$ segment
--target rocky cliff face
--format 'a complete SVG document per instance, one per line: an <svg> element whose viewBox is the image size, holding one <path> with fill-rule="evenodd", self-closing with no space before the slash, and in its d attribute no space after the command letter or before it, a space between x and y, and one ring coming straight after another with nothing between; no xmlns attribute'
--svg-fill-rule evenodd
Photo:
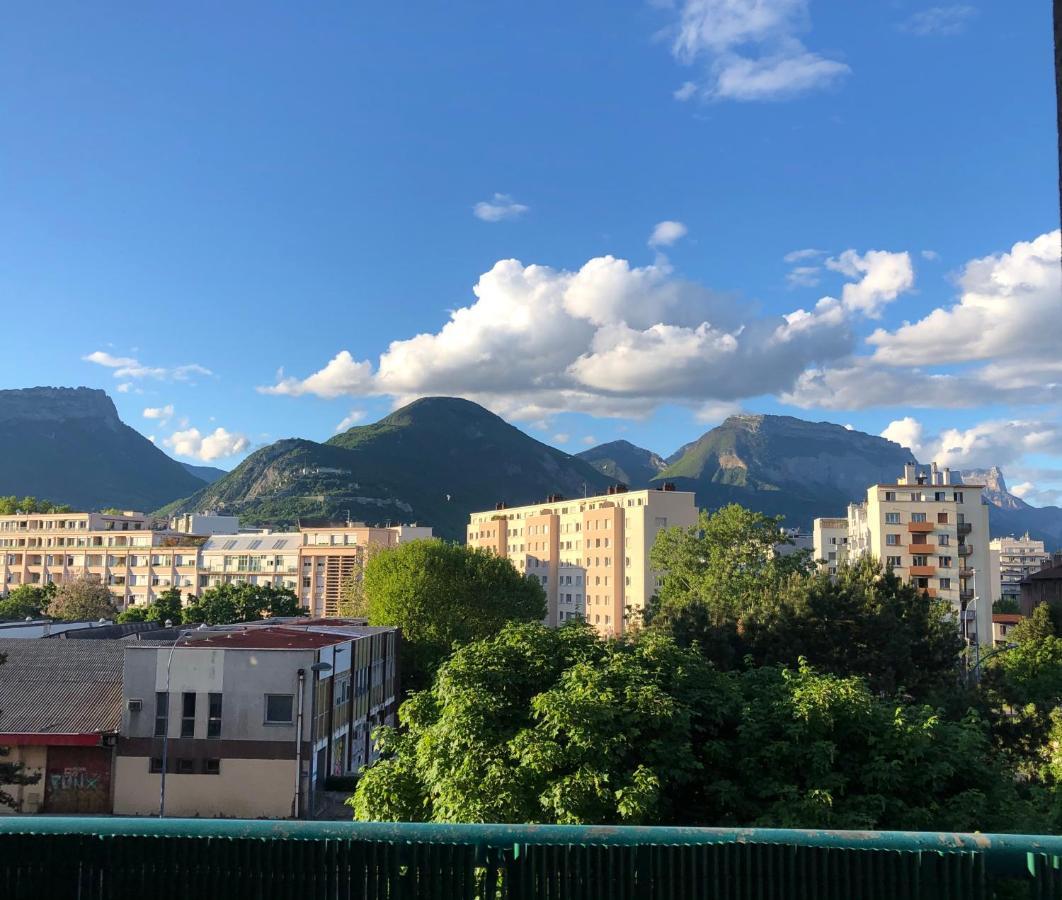
<svg viewBox="0 0 1062 900"><path fill-rule="evenodd" d="M59 422L77 419L94 420L100 425L114 428L121 424L117 411L111 399L103 390L87 388L35 387L22 389L0 390L0 422Z"/></svg>
<svg viewBox="0 0 1062 900"><path fill-rule="evenodd" d="M990 504L1001 509L1014 510L1030 509L1030 505L1015 495L1010 493L1007 487L1002 470L997 466L984 469L970 469L961 471L961 476L964 483L979 483L985 485L983 496Z"/></svg>

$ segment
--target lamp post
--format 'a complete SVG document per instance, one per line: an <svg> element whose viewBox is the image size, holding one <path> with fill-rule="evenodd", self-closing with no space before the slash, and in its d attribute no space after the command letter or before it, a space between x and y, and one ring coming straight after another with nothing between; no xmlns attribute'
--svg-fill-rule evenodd
<svg viewBox="0 0 1062 900"><path fill-rule="evenodd" d="M171 670L174 653L181 641L193 633L194 629L180 632L171 649L167 661L165 686L166 706L166 713L163 739L162 762L160 780L159 818L163 818L165 814L165 796L169 738L171 714L170 700ZM166 626L172 628L172 621L167 619ZM204 628L205 624L198 627Z"/></svg>
<svg viewBox="0 0 1062 900"><path fill-rule="evenodd" d="M310 765L310 776L308 817L314 820L316 811L315 804L316 783L317 779L316 766L317 759L316 736L316 688L318 680L317 676L321 673L331 671L333 667L329 662L318 662L309 667L313 674L311 694L310 739L311 754ZM297 734L297 740L301 741L302 736Z"/></svg>

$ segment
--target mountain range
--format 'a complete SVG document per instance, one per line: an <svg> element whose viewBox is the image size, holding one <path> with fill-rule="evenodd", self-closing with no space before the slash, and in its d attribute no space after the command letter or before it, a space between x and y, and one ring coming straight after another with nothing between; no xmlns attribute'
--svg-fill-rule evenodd
<svg viewBox="0 0 1062 900"><path fill-rule="evenodd" d="M829 423L772 415L735 415L667 457L621 439L572 455L540 442L473 402L443 397L419 399L371 425L356 426L322 443L300 438L285 438L255 451L231 471L179 463L120 420L112 401L103 391L80 388L35 388L0 392L0 421L9 437L0 448L0 494L31 494L87 510L113 506L170 513L208 509L240 516L245 525L291 526L303 515L374 522L421 521L446 538L463 538L469 512L493 508L497 503L528 504L557 493L572 497L601 492L619 480L633 488L662 486L665 481L695 493L699 505L712 508L731 502L785 517L787 524L809 528L813 517L843 515L848 502L864 498L869 483L894 481L914 454L895 442ZM1062 508L1033 507L1009 492L999 468L963 472L965 480L986 483L993 535L1029 532L1054 548L1062 547Z"/></svg>

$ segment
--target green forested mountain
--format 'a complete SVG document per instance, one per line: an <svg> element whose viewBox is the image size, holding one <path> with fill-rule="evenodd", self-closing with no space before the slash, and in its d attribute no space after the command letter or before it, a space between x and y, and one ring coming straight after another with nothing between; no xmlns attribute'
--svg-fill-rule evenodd
<svg viewBox="0 0 1062 900"><path fill-rule="evenodd" d="M587 463L537 441L475 403L453 398L425 398L410 404L373 424L354 427L323 444L301 439L284 439L257 451L227 475L169 509L182 511L208 508L240 516L247 523L292 524L300 516L330 516L370 522L421 522L432 525L438 534L453 538L463 537L469 512L492 508L500 500L512 505L535 502L554 492L574 496L600 491L612 481Z"/></svg>
<svg viewBox="0 0 1062 900"><path fill-rule="evenodd" d="M0 444L0 494L34 495L81 510L94 510L104 507L149 510L201 488L204 483L135 430L121 422L113 403L104 391L85 388L37 387L0 391L0 428L5 438Z"/></svg>
<svg viewBox="0 0 1062 900"><path fill-rule="evenodd" d="M657 454L639 447L625 440L618 440L596 446L577 455L607 476L634 488L645 488L668 464Z"/></svg>

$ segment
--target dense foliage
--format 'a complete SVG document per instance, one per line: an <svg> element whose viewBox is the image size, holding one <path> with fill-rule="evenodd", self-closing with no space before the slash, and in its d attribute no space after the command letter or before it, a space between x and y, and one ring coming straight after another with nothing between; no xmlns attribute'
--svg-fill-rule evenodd
<svg viewBox="0 0 1062 900"><path fill-rule="evenodd" d="M442 666L432 688L411 698L402 708L402 731L383 730L378 739L391 755L364 774L352 802L358 819L572 823L687 824L974 830L1004 827L1015 820L1035 826L1035 811L1019 797L1013 780L993 754L987 727L975 716L948 722L928 707L877 697L860 678L821 674L803 663L794 669L771 666L721 673L693 647L682 648L669 636L653 630L628 640L604 642L583 624L567 624L558 629L513 624L494 637L462 647Z"/></svg>
<svg viewBox="0 0 1062 900"><path fill-rule="evenodd" d="M71 507L65 504L57 504L45 499L29 496L20 498L14 495L0 496L0 515L13 515L17 513L59 513L72 511Z"/></svg>
<svg viewBox="0 0 1062 900"><path fill-rule="evenodd" d="M365 564L362 580L363 610L358 610L372 625L394 625L402 628L402 679L407 690L426 687L439 664L449 655L454 645L494 635L508 621L538 621L546 616L545 594L537 581L523 577L508 560L480 550L437 540L422 540L406 543L371 556Z"/></svg>
<svg viewBox="0 0 1062 900"><path fill-rule="evenodd" d="M45 611L50 618L69 621L82 621L104 619L114 621L118 614L115 598L107 587L87 574L65 582L57 587Z"/></svg>
<svg viewBox="0 0 1062 900"><path fill-rule="evenodd" d="M21 620L40 617L53 598L57 586L53 582L42 585L26 584L13 588L6 597L0 598L0 620Z"/></svg>
<svg viewBox="0 0 1062 900"><path fill-rule="evenodd" d="M224 583L207 589L200 597L191 601L184 609L181 618L184 623L195 624L204 623L210 625L239 623L253 621L268 617L284 617L299 616L301 612L296 594L289 589L266 585L254 585L247 583Z"/></svg>
<svg viewBox="0 0 1062 900"><path fill-rule="evenodd" d="M118 622L122 623L133 622L143 622L164 623L168 621L179 625L182 621L183 613L180 590L176 587L170 587L165 591L161 592L152 603L142 606L130 606L118 616ZM194 603L194 598L189 594L189 604Z"/></svg>

